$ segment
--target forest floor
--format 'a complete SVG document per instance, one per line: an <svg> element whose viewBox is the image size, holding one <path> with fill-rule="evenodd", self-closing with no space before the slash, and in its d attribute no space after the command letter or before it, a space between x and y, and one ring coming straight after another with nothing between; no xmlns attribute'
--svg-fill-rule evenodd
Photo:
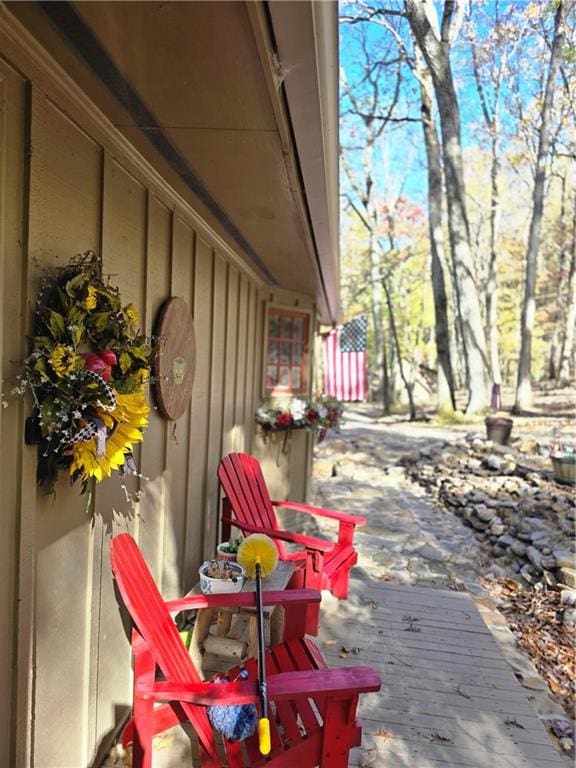
<svg viewBox="0 0 576 768"><path fill-rule="evenodd" d="M542 388L536 392L534 412L515 419L509 447L496 445L486 440L483 421L445 425L435 422L432 413L423 413L423 421L408 422L402 415L384 416L375 405L349 405L341 432L330 436L316 447L311 500L323 506L367 515L369 523L355 535L360 559L357 568L371 579L469 592L520 680L529 691L529 697L563 752L573 756L574 736L576 588L575 537L576 494L574 487L555 483L547 450L555 432L574 444L576 425L574 392Z"/></svg>

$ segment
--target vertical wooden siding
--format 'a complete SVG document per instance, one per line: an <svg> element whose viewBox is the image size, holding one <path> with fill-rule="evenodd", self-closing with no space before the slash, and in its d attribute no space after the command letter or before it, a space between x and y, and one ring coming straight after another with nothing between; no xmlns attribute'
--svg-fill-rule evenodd
<svg viewBox="0 0 576 768"><path fill-rule="evenodd" d="M24 217L23 203L26 183L25 156L27 126L25 118L26 94L24 79L4 62L0 62L0 300L2 308L0 315L0 359L1 363L0 388L2 403L10 403L9 407L0 407L0 524L1 528L0 541L0 765L10 766L13 752L14 712L12 708L14 693L14 662L16 651L16 628L18 620L15 597L18 580L18 573L20 510L22 502L22 455L19 449L23 439L23 404L10 398L10 389L15 383L13 378L17 371L16 363L21 357L25 331L24 288L26 269L24 257Z"/></svg>
<svg viewBox="0 0 576 768"><path fill-rule="evenodd" d="M109 537L124 529L136 535L166 597L175 596L193 584L197 567L216 543L218 495L216 467L223 448L248 449L254 397L251 391L260 366L257 322L262 310L258 287L195 229L185 214L149 184L145 175L99 136L98 126L58 103L33 82L30 111L31 124L30 195L24 195L24 122L23 81L13 76L9 167L2 176L1 199L8 183L22 192L11 201L24 200L29 239L28 260L12 258L23 242L10 231L2 234L14 240L2 249L2 292L4 300L0 332L3 362L22 359L27 351L23 331L15 334L12 317L26 315L25 305L32 307L44 269L65 264L73 254L90 248L102 252L105 271L120 288L124 299L137 305L148 333L162 304L169 295L182 295L191 306L197 333L197 364L194 391L187 413L175 423L165 421L153 409L145 440L136 455L144 477L139 502L128 505L117 477L99 484L92 495L83 496L62 477L54 498L38 495L22 540L35 551L35 581L30 599L37 606L34 617L34 719L31 764L47 768L76 768L90 763L98 747L130 704L130 664L128 644L112 583L108 560ZM2 467L2 569L2 660L0 668L0 726L3 746L8 739L10 686L11 628L16 561L17 521L20 510L20 484L34 487L35 448L21 448L22 409L16 406L0 416L3 455L15 455L18 464L25 462L23 473L11 463ZM7 156L4 110L1 141L4 161ZM28 274L23 297L15 289ZM5 98L5 80L0 81L0 98ZM3 221L11 213L3 202ZM20 172L19 187L12 177Z"/></svg>

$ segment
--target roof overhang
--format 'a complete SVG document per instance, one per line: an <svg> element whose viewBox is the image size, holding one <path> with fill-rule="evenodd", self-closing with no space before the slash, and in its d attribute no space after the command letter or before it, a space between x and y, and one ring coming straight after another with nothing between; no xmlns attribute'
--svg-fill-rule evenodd
<svg viewBox="0 0 576 768"><path fill-rule="evenodd" d="M87 94L96 106L230 246L236 249L264 283L313 297L324 322L334 321L338 314L338 55L336 2L259 2L115 2L18 2L5 4Z"/></svg>

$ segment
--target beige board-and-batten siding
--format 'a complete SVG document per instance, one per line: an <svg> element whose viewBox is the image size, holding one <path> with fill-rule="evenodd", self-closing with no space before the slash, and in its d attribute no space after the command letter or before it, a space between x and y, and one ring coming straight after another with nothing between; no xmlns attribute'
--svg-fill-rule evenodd
<svg viewBox="0 0 576 768"><path fill-rule="evenodd" d="M190 587L199 563L215 548L219 502L216 469L220 456L231 450L251 450L255 434L253 415L261 394L264 313L266 301L278 300L160 179L30 40L21 40L0 8L0 91L2 102L2 248L0 252L2 307L0 334L4 377L13 375L26 352L25 335L30 326L36 294L44 269L66 264L73 254L90 248L103 254L104 270L121 289L123 299L139 307L143 325L149 334L162 303L172 294L188 300L195 322L197 342L196 380L187 414L173 424L152 411L144 443L136 450L136 460L146 478L139 503L129 507L117 477L98 485L92 496L80 496L78 487L70 488L64 472L54 498L35 493L35 448L23 446L23 407L17 402L0 411L2 523L0 570L0 767L75 768L90 764L102 739L126 712L131 700L129 647L113 589L108 560L109 536L126 529L135 535L166 597L176 596ZM283 479L291 464L270 462L273 486L302 497L306 480L302 456L309 456L309 438L298 435L297 468L291 481Z"/></svg>

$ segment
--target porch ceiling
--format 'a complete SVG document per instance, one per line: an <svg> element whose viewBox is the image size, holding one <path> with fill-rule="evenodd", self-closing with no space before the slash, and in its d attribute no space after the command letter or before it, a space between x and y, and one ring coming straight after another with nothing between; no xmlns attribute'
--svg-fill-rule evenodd
<svg viewBox="0 0 576 768"><path fill-rule="evenodd" d="M316 297L323 320L335 319L338 310L337 223L337 178L326 169L326 144L322 126L322 87L315 27L313 3L287 2L280 15L260 2L116 2L38 3L35 10L18 11L28 3L9 4L13 12L38 30L38 4L51 30L41 41L117 127L236 250L241 250L267 283ZM283 72L271 52L277 41L299 59ZM307 127L305 119L317 121L317 125ZM307 90L299 90L298 83L308 83ZM285 74L288 86L286 91L281 82Z"/></svg>

